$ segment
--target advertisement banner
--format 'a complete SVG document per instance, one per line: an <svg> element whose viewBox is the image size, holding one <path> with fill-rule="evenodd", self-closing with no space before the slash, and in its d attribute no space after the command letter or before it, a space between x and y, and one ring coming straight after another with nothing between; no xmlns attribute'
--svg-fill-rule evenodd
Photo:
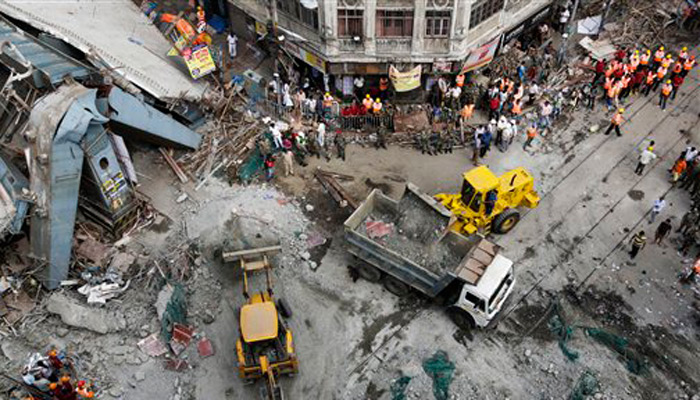
<svg viewBox="0 0 700 400"><path fill-rule="evenodd" d="M284 48L292 55L298 58L306 63L312 67L325 74L327 73L326 66L326 61L320 57L315 54L304 49L297 45L290 42L284 42Z"/></svg>
<svg viewBox="0 0 700 400"><path fill-rule="evenodd" d="M216 70L216 66L215 64L208 46L204 46L195 50L190 55L183 55L188 68L193 79L198 79Z"/></svg>
<svg viewBox="0 0 700 400"><path fill-rule="evenodd" d="M479 68L489 63L493 60L495 53L500 41L500 35L491 41L482 46L471 51L464 64L461 70L461 73L465 73Z"/></svg>
<svg viewBox="0 0 700 400"><path fill-rule="evenodd" d="M418 66L407 72L399 72L394 66L390 66L389 71L389 76L396 92L403 92L410 91L419 87L421 83L422 66Z"/></svg>

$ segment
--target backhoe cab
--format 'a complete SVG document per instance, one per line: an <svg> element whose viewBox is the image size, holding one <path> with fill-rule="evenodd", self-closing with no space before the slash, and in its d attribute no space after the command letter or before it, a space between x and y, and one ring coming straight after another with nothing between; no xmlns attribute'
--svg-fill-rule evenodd
<svg viewBox="0 0 700 400"><path fill-rule="evenodd" d="M456 232L469 235L479 232L486 234L492 232L504 234L510 231L520 221L520 213L516 208L521 206L532 208L537 206L540 199L534 188L534 178L522 167L516 168L506 173L500 177L496 177L486 166L479 166L464 173L462 189L459 194L438 194L433 197L453 213L452 229Z"/></svg>

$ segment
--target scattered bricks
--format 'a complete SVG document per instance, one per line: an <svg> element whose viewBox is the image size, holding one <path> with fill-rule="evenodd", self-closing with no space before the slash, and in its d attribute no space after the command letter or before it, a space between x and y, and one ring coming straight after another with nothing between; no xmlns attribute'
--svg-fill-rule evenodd
<svg viewBox="0 0 700 400"><path fill-rule="evenodd" d="M109 252L109 247L89 237L81 243L75 250L76 254L79 258L84 258L97 265L102 265L105 258Z"/></svg>
<svg viewBox="0 0 700 400"><path fill-rule="evenodd" d="M369 237L373 239L380 238L387 236L392 232L393 228L393 224L387 224L383 222L379 221L367 221L366 224L366 230Z"/></svg>
<svg viewBox="0 0 700 400"><path fill-rule="evenodd" d="M187 361L180 359L170 359L165 361L165 369L178 372L182 371L188 368L188 365Z"/></svg>
<svg viewBox="0 0 700 400"><path fill-rule="evenodd" d="M213 346L211 342L208 338L202 338L198 343L197 347L200 357L205 358L214 355L214 351Z"/></svg>
<svg viewBox="0 0 700 400"><path fill-rule="evenodd" d="M157 357L166 353L167 349L160 339L158 334L153 334L138 342L138 347L146 354L153 357Z"/></svg>
<svg viewBox="0 0 700 400"><path fill-rule="evenodd" d="M176 355L178 355L188 347L192 339L194 332L194 328L192 327L176 323L173 328L172 337L170 344L171 348Z"/></svg>

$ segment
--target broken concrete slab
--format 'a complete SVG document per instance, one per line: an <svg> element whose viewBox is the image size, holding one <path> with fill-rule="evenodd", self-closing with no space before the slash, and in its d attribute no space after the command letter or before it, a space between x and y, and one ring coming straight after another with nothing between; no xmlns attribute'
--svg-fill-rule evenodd
<svg viewBox="0 0 700 400"><path fill-rule="evenodd" d="M74 327L86 329L94 332L103 334L120 331L126 327L126 321L124 317L121 313L115 312L84 306L80 304L75 300L61 293L53 293L48 300L47 310L52 313L59 315L64 323Z"/></svg>
<svg viewBox="0 0 700 400"><path fill-rule="evenodd" d="M103 244L92 238L88 237L88 238L80 243L76 249L76 255L84 258L97 265L101 266L109 251L109 247L107 245Z"/></svg>
<svg viewBox="0 0 700 400"><path fill-rule="evenodd" d="M213 346L211 342L208 338L203 338L198 342L197 346L198 352L200 356L200 357L205 358L214 355L214 351Z"/></svg>

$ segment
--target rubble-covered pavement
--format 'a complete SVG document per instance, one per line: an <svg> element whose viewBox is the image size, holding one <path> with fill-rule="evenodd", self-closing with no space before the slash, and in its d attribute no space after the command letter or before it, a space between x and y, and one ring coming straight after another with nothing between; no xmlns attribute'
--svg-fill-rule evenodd
<svg viewBox="0 0 700 400"><path fill-rule="evenodd" d="M681 255L685 235L676 230L694 201L687 191L671 183L669 171L687 146L700 146L700 74L695 66L666 109L660 110L658 93L630 95L625 104L623 136L603 135L611 114L603 103L594 109L570 106L525 149L525 121L509 150L489 152L481 159L497 176L523 166L533 175L540 200L507 235L487 235L515 265L516 284L493 326L463 330L452 321L442 305L414 291L400 298L381 284L358 278L358 260L348 252L344 222L373 189L399 200L409 182L430 194L459 192L473 156L471 138L434 156L414 143L415 126L353 129L341 129L336 119L326 117L329 146L294 153L294 174L285 174L274 132L282 130L318 132L318 124L295 109L280 112L272 100L254 99L259 89L241 77L240 64L191 81L182 60L144 59L122 75L114 65L129 59L128 51L82 53L85 46L99 46L103 38L73 42L62 18L50 22L20 6L0 0L0 22L14 35L28 35L32 48L68 66L72 77L58 76L51 66L35 64L17 48L0 47L2 113L0 138L0 399L60 398L48 385L63 376L101 400L261 399L262 382L247 382L240 378L237 341L242 334L239 312L247 302L243 286L264 287L262 275L245 282L238 262L223 262L223 252L281 245L280 252L270 257L275 300L281 298L292 313L282 319L293 335L299 374L276 377L288 399L398 400L403 399L699 399L700 279L683 280L696 262L697 243ZM139 32L125 35L143 51L170 45L179 5L124 2L115 26L138 17ZM647 18L643 34L619 17L626 6L640 14L638 1L617 6L603 40L615 46L656 46L662 36L675 53L683 43L696 56L698 42L673 33L662 14ZM361 232L382 245L408 230L442 238L442 227L378 213L362 221ZM571 42L572 63L548 70L547 94L591 80L593 63L582 65L588 54ZM511 47L498 56L487 72L476 72L473 81L486 83L501 71L517 68L519 52ZM69 44L60 51L19 28L37 18L36 31L45 30ZM377 119L397 121L413 111L427 127L429 118L421 109L400 105ZM641 151L651 145L658 156L641 175L634 173ZM644 229L648 241L636 259L629 259L630 239ZM669 218L674 230L659 244L652 243L658 223ZM400 253L427 262L427 242ZM653 203L665 195L666 206L652 224L649 220ZM266 154L278 153L274 176L266 180ZM488 122L488 110L478 106L470 125ZM578 13L594 15L603 5L591 0ZM168 66L153 80L143 75L161 62ZM227 35L208 29L215 50ZM537 120L537 105L527 108L522 121ZM171 87L158 82L170 73L181 73ZM249 67L261 73L269 67L269 58ZM440 252L441 271L454 261ZM145 14L171 17L153 24Z"/></svg>

